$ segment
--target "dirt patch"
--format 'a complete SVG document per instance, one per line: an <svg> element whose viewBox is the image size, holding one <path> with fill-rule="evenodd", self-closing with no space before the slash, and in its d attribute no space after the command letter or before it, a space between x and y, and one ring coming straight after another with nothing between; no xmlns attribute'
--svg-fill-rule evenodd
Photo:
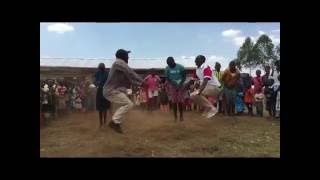
<svg viewBox="0 0 320 180"><path fill-rule="evenodd" d="M174 122L172 113L149 112L138 110L133 110L128 113L123 122L124 134L117 134L108 127L102 129L98 129L98 114L95 112L72 114L54 121L50 121L45 128L40 129L40 156L43 157L280 157L280 123L277 121L269 121L264 118L243 116L235 117L227 117L218 115L209 120L201 117L201 114L194 112L185 112L185 122Z"/></svg>

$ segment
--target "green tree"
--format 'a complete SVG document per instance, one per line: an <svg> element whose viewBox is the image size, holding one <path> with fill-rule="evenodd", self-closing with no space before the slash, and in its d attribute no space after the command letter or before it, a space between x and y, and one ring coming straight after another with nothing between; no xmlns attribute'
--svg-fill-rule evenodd
<svg viewBox="0 0 320 180"><path fill-rule="evenodd" d="M253 54L253 50L254 44L251 40L248 36L243 44L240 48L237 54L237 60L239 63L241 68L241 66L243 66L250 69L250 75L251 73L251 69L257 66L258 64L258 63L254 57Z"/></svg>
<svg viewBox="0 0 320 180"><path fill-rule="evenodd" d="M275 59L274 46L271 39L267 36L268 35L262 34L258 39L255 45L254 45L252 53L253 57L257 63L257 64L265 66L268 63L273 63L274 59Z"/></svg>
<svg viewBox="0 0 320 180"><path fill-rule="evenodd" d="M280 44L276 47L275 52L275 58L276 56L274 63L274 65L280 69Z"/></svg>
<svg viewBox="0 0 320 180"><path fill-rule="evenodd" d="M278 46L276 46L275 54L277 58L277 60L280 60L280 42Z"/></svg>

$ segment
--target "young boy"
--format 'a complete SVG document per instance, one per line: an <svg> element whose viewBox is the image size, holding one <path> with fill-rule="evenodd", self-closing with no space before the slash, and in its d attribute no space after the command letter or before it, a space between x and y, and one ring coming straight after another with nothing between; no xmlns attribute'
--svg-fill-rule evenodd
<svg viewBox="0 0 320 180"><path fill-rule="evenodd" d="M241 78L237 85L236 90L237 92L235 104L236 113L237 115L241 115L243 113L244 109L244 104L243 100L244 94L243 90L244 88L242 83L241 82L242 79Z"/></svg>
<svg viewBox="0 0 320 180"><path fill-rule="evenodd" d="M146 92L144 88L140 88L139 91L139 100L141 108L144 110L147 108L147 96Z"/></svg>
<svg viewBox="0 0 320 180"><path fill-rule="evenodd" d="M264 94L262 93L262 89L261 87L257 89L256 90L256 94L254 95L256 110L257 115L263 117L263 108Z"/></svg>
<svg viewBox="0 0 320 180"><path fill-rule="evenodd" d="M75 99L75 107L77 111L77 112L81 112L82 108L82 101L80 93L79 95L78 93Z"/></svg>
<svg viewBox="0 0 320 180"><path fill-rule="evenodd" d="M169 112L169 104L168 106L169 101L167 93L165 87L164 83L161 83L160 86L159 96L160 98L160 108L161 112Z"/></svg>
<svg viewBox="0 0 320 180"><path fill-rule="evenodd" d="M253 86L249 88L248 88L245 93L244 100L245 103L247 107L248 111L248 115L254 116L253 115L252 109L253 99L253 94L254 94L253 90Z"/></svg>
<svg viewBox="0 0 320 180"><path fill-rule="evenodd" d="M192 105L190 97L190 93L191 93L189 89L185 91L185 102L184 103L186 112L187 111L191 111L192 109Z"/></svg>
<svg viewBox="0 0 320 180"><path fill-rule="evenodd" d="M244 104L243 100L244 94L243 92L237 92L237 94L235 104L236 113L237 115L241 115L243 113L244 109Z"/></svg>
<svg viewBox="0 0 320 180"><path fill-rule="evenodd" d="M199 81L195 81L193 85L190 86L190 92L191 90L190 96L194 95L198 93L199 89L200 86ZM200 109L198 105L196 104L191 100L192 102L194 111L199 112Z"/></svg>

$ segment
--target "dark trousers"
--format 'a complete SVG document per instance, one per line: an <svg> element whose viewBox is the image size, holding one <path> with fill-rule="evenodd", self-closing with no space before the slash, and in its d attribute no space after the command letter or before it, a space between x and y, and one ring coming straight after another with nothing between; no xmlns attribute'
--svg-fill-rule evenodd
<svg viewBox="0 0 320 180"><path fill-rule="evenodd" d="M255 102L256 110L256 114L259 116L263 117L263 102Z"/></svg>
<svg viewBox="0 0 320 180"><path fill-rule="evenodd" d="M247 108L248 110L248 114L252 115L253 114L252 109L252 103L246 103Z"/></svg>

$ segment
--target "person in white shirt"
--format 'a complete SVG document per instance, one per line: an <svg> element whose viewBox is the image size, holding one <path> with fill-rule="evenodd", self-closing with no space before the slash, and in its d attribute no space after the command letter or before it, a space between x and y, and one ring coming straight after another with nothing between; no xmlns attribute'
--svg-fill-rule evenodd
<svg viewBox="0 0 320 180"><path fill-rule="evenodd" d="M275 64L276 68L275 66L275 70L273 65L272 67L272 71L270 75L270 78L273 79L274 79L275 84L279 84L280 82L278 79L279 74L280 76L280 63L278 60Z"/></svg>
<svg viewBox="0 0 320 180"><path fill-rule="evenodd" d="M213 75L213 72L210 66L205 64L205 60L206 60L205 56L201 55L200 55L196 57L195 62L196 66L197 66L195 79L196 78L200 80L200 87L197 93L193 93L190 98L191 98L194 103L203 107L204 107L207 112L207 118L211 118L213 116L217 113L217 110L213 105L207 98L209 96L213 96L211 97L217 98L221 90L220 87L221 85L217 78Z"/></svg>

